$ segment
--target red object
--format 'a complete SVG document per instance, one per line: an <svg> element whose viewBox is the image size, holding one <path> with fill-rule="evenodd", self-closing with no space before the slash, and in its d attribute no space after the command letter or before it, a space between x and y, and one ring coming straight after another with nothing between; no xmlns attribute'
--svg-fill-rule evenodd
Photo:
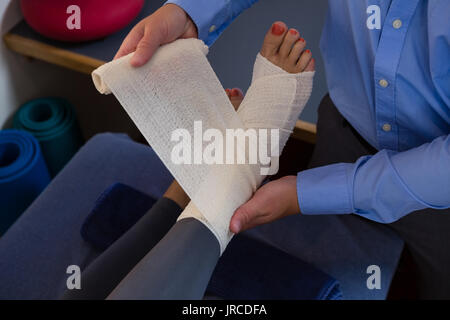
<svg viewBox="0 0 450 320"><path fill-rule="evenodd" d="M285 30L283 26L276 24L275 23L272 27L272 33L275 35L279 35L283 34Z"/></svg>
<svg viewBox="0 0 450 320"><path fill-rule="evenodd" d="M24 17L27 22L34 30L43 35L50 38L63 41L76 42L92 40L104 37L117 31L129 24L138 14L144 5L144 0L21 0L21 6Z"/></svg>

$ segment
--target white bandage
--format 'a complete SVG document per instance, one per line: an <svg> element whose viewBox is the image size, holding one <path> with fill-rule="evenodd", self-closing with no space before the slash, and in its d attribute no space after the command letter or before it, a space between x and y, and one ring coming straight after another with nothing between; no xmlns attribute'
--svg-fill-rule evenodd
<svg viewBox="0 0 450 320"><path fill-rule="evenodd" d="M203 222L216 236L223 252L232 235L229 230L229 223L232 215L237 208L248 200L264 178L259 164L177 164L172 161L172 133L184 128L194 138L194 122L201 121L203 132L209 129L219 130L225 136L226 129L280 129L279 149L283 148L299 115L310 96L314 72L290 74L275 66L258 54L256 59L252 83L238 111L235 111L219 81L206 58L207 48L202 41L195 39L182 39L163 46L157 50L150 62L139 68L130 67L129 55L103 65L92 73L95 87L103 94L113 93L146 139L188 195L192 201L178 219L193 217ZM200 150L204 150L209 143L202 140Z"/></svg>

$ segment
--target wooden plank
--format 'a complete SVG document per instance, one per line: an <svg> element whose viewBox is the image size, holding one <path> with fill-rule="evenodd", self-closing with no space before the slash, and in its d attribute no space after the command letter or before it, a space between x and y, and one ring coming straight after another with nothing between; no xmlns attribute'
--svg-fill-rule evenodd
<svg viewBox="0 0 450 320"><path fill-rule="evenodd" d="M25 56L35 58L41 60L86 74L90 74L94 70L106 62L100 60L79 54L50 45L28 38L23 37L12 33L8 33L4 35L4 41L7 47L16 52Z"/></svg>
<svg viewBox="0 0 450 320"><path fill-rule="evenodd" d="M308 122L300 120L298 120L293 131L292 136L294 138L311 144L315 144L316 142L316 135L317 129L315 124Z"/></svg>
<svg viewBox="0 0 450 320"><path fill-rule="evenodd" d="M16 52L23 55L41 60L86 74L91 74L91 72L106 62L104 61L80 54L76 53L47 44L12 33L8 33L4 35L4 41L7 47ZM316 125L311 123L300 120L298 120L293 131L292 137L299 140L312 144L316 143Z"/></svg>

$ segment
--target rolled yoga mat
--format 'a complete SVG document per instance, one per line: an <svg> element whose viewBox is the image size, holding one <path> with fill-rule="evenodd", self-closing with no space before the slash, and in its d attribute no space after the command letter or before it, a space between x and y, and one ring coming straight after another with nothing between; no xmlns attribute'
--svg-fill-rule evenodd
<svg viewBox="0 0 450 320"><path fill-rule="evenodd" d="M2 235L47 185L50 181L50 176L43 158L37 139L27 132L9 129L0 131L0 235Z"/></svg>
<svg viewBox="0 0 450 320"><path fill-rule="evenodd" d="M21 106L14 117L13 123L13 127L17 129L24 130L32 134L39 141L43 155L51 176L54 177L72 157L82 145L83 141L74 110L69 102L61 98L50 98L41 98L30 101Z"/></svg>

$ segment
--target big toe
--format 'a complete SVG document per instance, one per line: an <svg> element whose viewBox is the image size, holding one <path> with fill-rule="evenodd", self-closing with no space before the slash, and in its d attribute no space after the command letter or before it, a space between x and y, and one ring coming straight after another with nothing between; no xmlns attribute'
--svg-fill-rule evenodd
<svg viewBox="0 0 450 320"><path fill-rule="evenodd" d="M287 27L285 23L278 21L273 23L266 35L261 49L261 55L267 58L277 53L282 43L287 30Z"/></svg>

